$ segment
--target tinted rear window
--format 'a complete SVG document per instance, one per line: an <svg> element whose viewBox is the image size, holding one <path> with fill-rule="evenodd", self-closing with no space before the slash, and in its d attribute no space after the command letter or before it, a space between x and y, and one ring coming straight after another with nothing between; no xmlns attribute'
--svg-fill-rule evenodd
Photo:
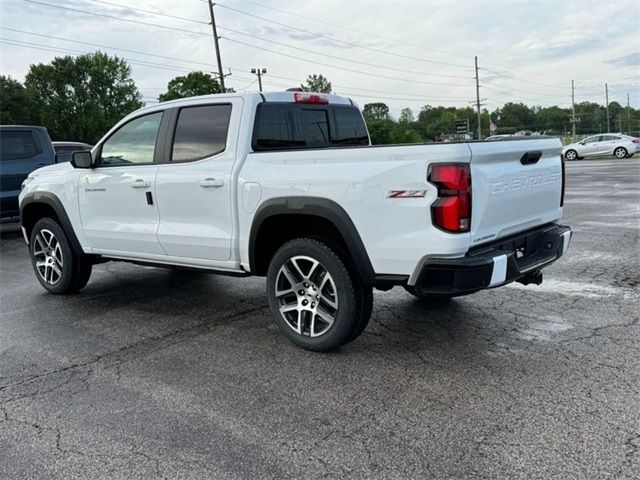
<svg viewBox="0 0 640 480"><path fill-rule="evenodd" d="M323 146L329 143L329 128L328 123L327 110L323 109L302 109L302 121L303 137L305 141L305 146L308 147Z"/></svg>
<svg viewBox="0 0 640 480"><path fill-rule="evenodd" d="M331 110L332 115L331 130L332 143L335 145L369 145L369 140L366 128L360 112L354 108L336 108Z"/></svg>
<svg viewBox="0 0 640 480"><path fill-rule="evenodd" d="M12 160L24 158L29 158L39 153L39 148L32 132L25 130L5 130L0 132L0 160Z"/></svg>
<svg viewBox="0 0 640 480"><path fill-rule="evenodd" d="M231 105L225 104L182 108L179 113L174 139L172 161L191 161L206 158L220 153L225 150L231 110Z"/></svg>
<svg viewBox="0 0 640 480"><path fill-rule="evenodd" d="M314 106L290 104L264 103L259 106L256 119L253 147L255 151L292 149L299 148L321 148L343 146L369 145L369 140L364 122L358 108L346 106Z"/></svg>

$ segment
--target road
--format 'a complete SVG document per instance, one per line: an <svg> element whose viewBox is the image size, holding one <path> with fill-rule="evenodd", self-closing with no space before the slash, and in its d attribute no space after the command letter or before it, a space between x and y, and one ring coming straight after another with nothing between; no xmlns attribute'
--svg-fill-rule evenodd
<svg viewBox="0 0 640 480"><path fill-rule="evenodd" d="M546 271L542 286L509 286L459 299L444 307L426 307L400 289L376 293L371 325L359 339L334 354L314 354L292 346L274 328L265 300L263 278L237 279L112 263L97 266L88 287L75 297L46 295L35 278L17 227L3 226L0 253L0 479L182 478L308 478L595 479L640 477L640 353L639 292L640 162L636 159L622 161L589 161L567 164L568 182L564 223L574 227L574 242L566 256Z"/></svg>

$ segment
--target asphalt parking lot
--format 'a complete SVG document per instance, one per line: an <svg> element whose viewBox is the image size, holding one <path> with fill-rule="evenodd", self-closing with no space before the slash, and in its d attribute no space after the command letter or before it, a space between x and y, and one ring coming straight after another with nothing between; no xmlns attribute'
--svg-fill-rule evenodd
<svg viewBox="0 0 640 480"><path fill-rule="evenodd" d="M547 270L542 286L510 286L461 298L444 307L427 307L399 289L377 294L371 324L360 339L333 354L314 354L295 347L280 335L272 322L263 292L264 279L237 279L112 263L96 266L90 284L77 296L55 296L45 293L35 278L18 227L3 225L0 252L0 479L45 478L414 478L595 479L640 477L640 349L639 294L640 160L575 162L567 165L568 184L564 222L574 228L574 240L567 256Z"/></svg>

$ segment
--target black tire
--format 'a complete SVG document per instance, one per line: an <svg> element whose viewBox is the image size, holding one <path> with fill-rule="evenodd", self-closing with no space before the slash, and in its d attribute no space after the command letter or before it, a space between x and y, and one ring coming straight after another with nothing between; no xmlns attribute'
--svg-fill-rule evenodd
<svg viewBox="0 0 640 480"><path fill-rule="evenodd" d="M32 229L30 238L29 251L34 271L39 282L49 292L55 294L66 294L76 292L88 284L92 269L92 264L88 260L77 255L73 250L61 226L52 218L46 217L39 220Z"/></svg>
<svg viewBox="0 0 640 480"><path fill-rule="evenodd" d="M416 298L423 302L428 303L434 305L446 305L450 303L453 297L449 296L431 295L421 293L411 286L405 285L404 288L405 290Z"/></svg>
<svg viewBox="0 0 640 480"><path fill-rule="evenodd" d="M578 154L576 150L571 149L566 152L565 153L565 159L569 161L574 161L579 159Z"/></svg>
<svg viewBox="0 0 640 480"><path fill-rule="evenodd" d="M356 321L345 343L349 343L353 341L362 334L369 324L373 309L373 289L370 285L366 285L362 283L357 275L356 269L347 251L338 243L327 237L318 236L316 237L310 237L326 245L330 248L337 254L348 269L353 281L361 286L362 309L356 316Z"/></svg>
<svg viewBox="0 0 640 480"><path fill-rule="evenodd" d="M616 147L614 151L614 157L621 159L627 158L628 152L625 147Z"/></svg>
<svg viewBox="0 0 640 480"><path fill-rule="evenodd" d="M268 300L277 325L282 333L294 343L303 348L315 351L331 351L356 338L365 328L371 313L372 296L371 287L363 286L356 275L331 243L311 238L297 238L286 243L277 250L268 267L266 287ZM330 324L323 319L331 317ZM335 309L328 302L335 302ZM315 267L312 262L318 262Z"/></svg>
<svg viewBox="0 0 640 480"><path fill-rule="evenodd" d="M373 290L371 286L361 284L361 297L362 301L361 303L362 307L357 316L357 322L354 322L354 326L345 343L350 343L360 336L368 326L373 310Z"/></svg>

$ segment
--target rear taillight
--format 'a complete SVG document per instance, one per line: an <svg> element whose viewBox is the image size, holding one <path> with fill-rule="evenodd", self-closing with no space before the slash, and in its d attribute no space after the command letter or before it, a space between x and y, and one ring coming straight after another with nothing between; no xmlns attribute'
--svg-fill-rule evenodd
<svg viewBox="0 0 640 480"><path fill-rule="evenodd" d="M565 189L565 160L564 155L560 154L561 162L562 177L561 182L561 191L560 206L562 207L564 203Z"/></svg>
<svg viewBox="0 0 640 480"><path fill-rule="evenodd" d="M294 100L296 103L309 104L328 104L329 100L326 96L318 94L312 93L307 93L296 92L294 95Z"/></svg>
<svg viewBox="0 0 640 480"><path fill-rule="evenodd" d="M446 231L455 233L468 232L470 228L472 199L471 194L471 177L469 164L455 163L453 164L435 164L430 167L427 180L438 188L438 199L431 205L432 219L434 225Z"/></svg>
<svg viewBox="0 0 640 480"><path fill-rule="evenodd" d="M639 139L635 139L635 138L631 140L631 142L636 144L640 143L640 140Z"/></svg>

